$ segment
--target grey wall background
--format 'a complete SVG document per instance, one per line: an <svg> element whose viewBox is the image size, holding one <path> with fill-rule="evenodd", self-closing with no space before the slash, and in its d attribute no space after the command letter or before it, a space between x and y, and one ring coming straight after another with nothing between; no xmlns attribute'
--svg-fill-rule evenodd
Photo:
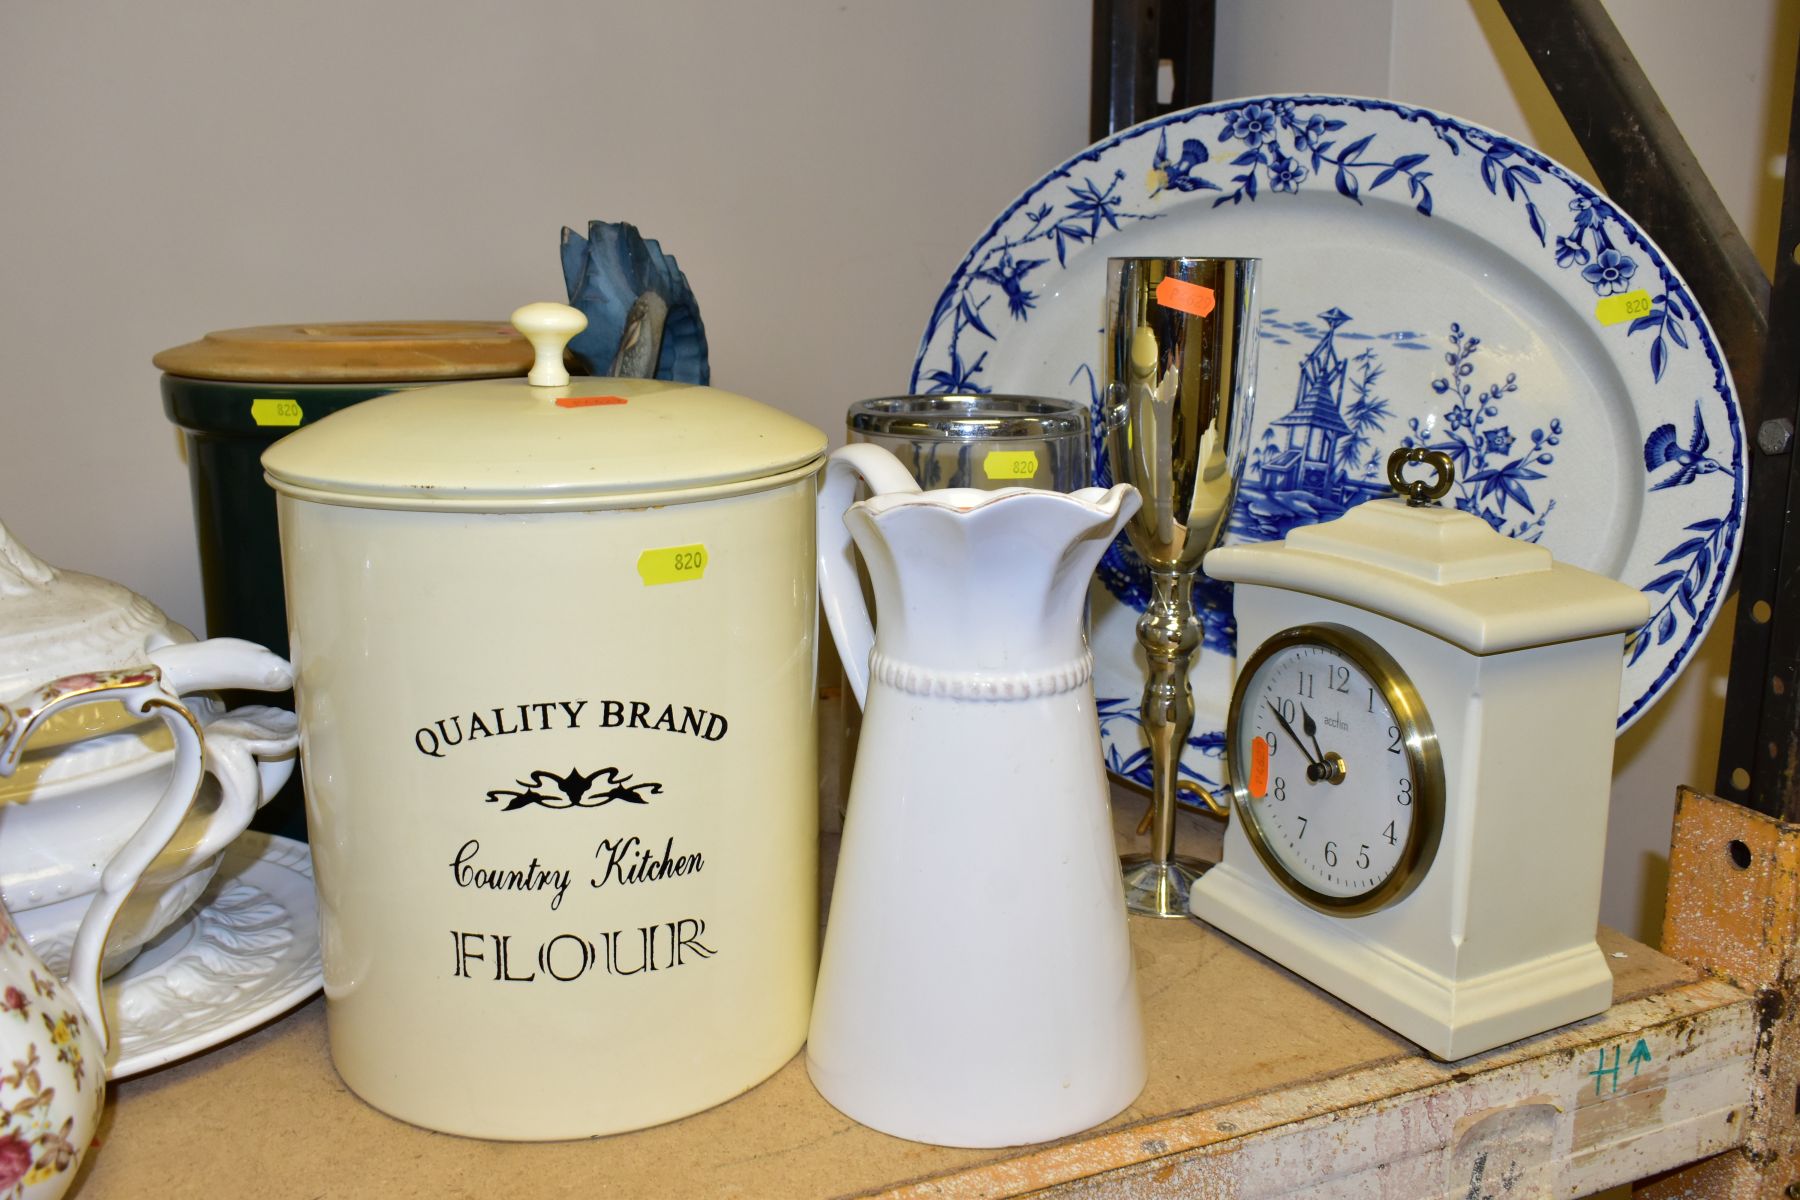
<svg viewBox="0 0 1800 1200"><path fill-rule="evenodd" d="M314 0L303 6L241 0L0 0L0 519L49 561L125 581L197 631L204 624L180 443L161 414L151 354L215 328L284 321L502 316L527 298L561 298L557 231L596 218L632 220L680 258L705 307L717 383L787 408L838 434L848 400L903 390L918 339L941 285L997 211L1046 169L1086 144L1090 0L664 0L648 5L569 0ZM1306 90L1386 96L1443 109L1525 139L1582 173L1591 173L1493 0L1220 0L1217 95ZM1609 7L1734 214L1772 262L1789 94L1800 16L1791 0L1612 0ZM1619 744L1604 919L1639 936L1655 936L1674 784L1711 782L1731 614L1672 696Z"/></svg>

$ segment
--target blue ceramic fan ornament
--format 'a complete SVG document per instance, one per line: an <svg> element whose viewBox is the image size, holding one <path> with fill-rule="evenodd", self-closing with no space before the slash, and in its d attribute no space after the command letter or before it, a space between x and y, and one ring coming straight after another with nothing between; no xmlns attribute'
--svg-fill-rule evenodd
<svg viewBox="0 0 1800 1200"><path fill-rule="evenodd" d="M707 341L696 298L676 260L629 223L590 221L586 238L566 226L562 232L561 256L570 303L588 317L588 327L568 345L590 374L641 377L702 385L710 382Z"/></svg>

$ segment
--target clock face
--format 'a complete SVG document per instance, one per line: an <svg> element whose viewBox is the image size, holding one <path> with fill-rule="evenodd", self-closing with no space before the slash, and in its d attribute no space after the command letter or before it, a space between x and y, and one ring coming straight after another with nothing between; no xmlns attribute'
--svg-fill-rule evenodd
<svg viewBox="0 0 1800 1200"><path fill-rule="evenodd" d="M1397 901L1422 878L1434 854L1442 824L1444 789L1435 736L1417 693L1398 664L1368 637L1342 626L1320 624L1287 629L1261 645L1240 673L1229 720L1233 794L1238 818L1263 863L1289 891L1316 908L1344 915L1364 914Z"/></svg>

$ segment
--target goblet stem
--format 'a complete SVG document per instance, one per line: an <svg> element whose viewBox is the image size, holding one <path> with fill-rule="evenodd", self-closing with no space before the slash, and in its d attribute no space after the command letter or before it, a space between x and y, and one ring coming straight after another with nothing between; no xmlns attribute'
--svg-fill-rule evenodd
<svg viewBox="0 0 1800 1200"><path fill-rule="evenodd" d="M1190 734L1194 717L1193 696L1189 678L1192 656L1200 641L1200 627L1192 611L1193 572L1153 570L1151 599L1136 626L1138 639L1146 652L1149 670L1140 712L1152 758L1154 811L1151 846L1151 861L1165 864L1173 858L1176 791L1182 753Z"/></svg>
<svg viewBox="0 0 1800 1200"><path fill-rule="evenodd" d="M1191 607L1194 569L1151 569L1152 596L1137 624L1137 636L1146 653L1148 670L1140 714L1152 760L1153 809L1150 854L1128 856L1123 860L1126 901L1129 911L1152 916L1176 918L1186 916L1189 888L1207 864L1174 854L1177 785L1181 759L1195 716L1189 673L1192 656L1200 642L1200 627Z"/></svg>

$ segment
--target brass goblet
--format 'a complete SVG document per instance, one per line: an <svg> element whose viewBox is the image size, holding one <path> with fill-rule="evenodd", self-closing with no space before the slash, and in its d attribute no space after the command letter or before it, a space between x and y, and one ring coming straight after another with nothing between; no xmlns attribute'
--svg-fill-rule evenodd
<svg viewBox="0 0 1800 1200"><path fill-rule="evenodd" d="M1113 481L1136 485L1144 503L1126 529L1131 545L1150 571L1151 597L1136 627L1149 671L1140 712L1152 757L1151 851L1122 860L1127 903L1131 911L1166 917L1186 916L1189 885L1209 864L1174 854L1176 791L1200 789L1179 779L1181 758L1192 728L1194 709L1188 672L1202 633L1193 611L1192 592L1205 553L1216 545L1226 525L1250 446L1257 336L1256 278L1259 260L1246 258L1109 259L1104 385L1106 439Z"/></svg>

